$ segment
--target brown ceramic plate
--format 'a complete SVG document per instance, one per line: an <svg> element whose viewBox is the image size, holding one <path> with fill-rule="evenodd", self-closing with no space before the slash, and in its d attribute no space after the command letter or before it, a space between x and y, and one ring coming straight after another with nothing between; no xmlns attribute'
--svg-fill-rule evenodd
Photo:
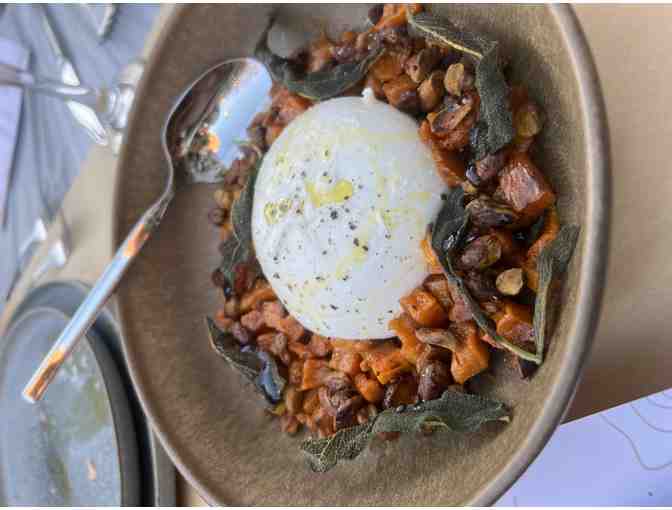
<svg viewBox="0 0 672 510"><path fill-rule="evenodd" d="M298 440L280 434L278 423L266 417L238 377L210 350L202 318L216 309L219 296L210 283L210 271L218 263L217 234L206 221L212 190L207 187L181 187L161 226L118 290L129 367L144 407L175 464L207 501L218 504L297 505L431 505L490 504L512 484L539 452L564 415L589 349L600 303L606 264L609 193L608 141L602 97L592 59L573 13L568 6L472 5L440 5L435 9L499 39L511 55L516 80L526 83L547 112L547 122L535 157L558 191L561 219L582 225L580 241L567 274L558 318L546 362L530 382L523 382L501 366L495 366L494 377L481 377L481 390L512 405L514 417L509 425L494 424L475 434L404 439L390 444L377 444L359 458L320 476L309 471L298 449ZM161 127L172 104L190 82L214 64L228 58L249 55L264 23L269 6L251 5L193 5L177 9L154 52L143 81L121 159L117 190L115 235L120 242L143 211L159 196L167 173L160 138ZM280 19L285 35L274 44L292 46L313 36L325 22L332 29L363 25L367 10L366 5L282 5Z"/></svg>

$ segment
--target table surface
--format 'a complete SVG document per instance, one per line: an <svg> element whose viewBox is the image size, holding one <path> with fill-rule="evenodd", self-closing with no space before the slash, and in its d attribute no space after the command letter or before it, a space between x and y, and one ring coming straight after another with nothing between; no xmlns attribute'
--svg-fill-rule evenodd
<svg viewBox="0 0 672 510"><path fill-rule="evenodd" d="M611 134L613 166L612 171L613 194L610 255L603 307L593 349L568 417L572 420L672 387L672 355L666 329L666 312L672 308L672 264L667 264L672 210L668 205L672 190L672 177L666 157L666 143L672 136L672 93L666 79L672 75L672 6L616 5L578 5L576 10L595 56L606 100ZM104 182L112 182L114 159L96 147L89 155L82 174L66 197L63 208L76 227L73 255L66 269L69 275L83 275L82 280L93 281L112 254L110 210L94 199L100 184L95 175L104 176ZM183 504L203 504L196 493L184 482L179 487L178 500ZM145 46L145 53L151 49L171 7L164 5L156 25ZM11 312L12 306L10 302L3 316Z"/></svg>

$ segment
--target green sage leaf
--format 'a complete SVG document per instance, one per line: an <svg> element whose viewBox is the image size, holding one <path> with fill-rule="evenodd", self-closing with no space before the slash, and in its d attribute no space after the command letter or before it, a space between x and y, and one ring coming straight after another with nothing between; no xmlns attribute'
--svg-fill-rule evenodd
<svg viewBox="0 0 672 510"><path fill-rule="evenodd" d="M553 281L565 272L571 258L579 236L580 228L575 225L564 225L560 230L555 239L541 251L537 263L537 268L539 275L539 283L536 298L533 322L535 335L536 350L539 357L543 359L547 328L547 317L551 291Z"/></svg>
<svg viewBox="0 0 672 510"><path fill-rule="evenodd" d="M461 30L446 19L426 11L414 14L409 10L407 13L408 24L425 37L438 44L450 47L479 59L483 58L485 49L489 47L491 43L480 35Z"/></svg>
<svg viewBox="0 0 672 510"><path fill-rule="evenodd" d="M274 81L279 82L291 92L315 101L325 100L336 96L355 85L364 78L369 69L383 53L383 49L380 45L367 53L365 57L359 61L340 64L328 70L305 73L297 70L295 63L290 59L281 57L273 53L268 46L268 35L272 27L272 23L263 34L255 50L255 56L266 66Z"/></svg>
<svg viewBox="0 0 672 510"><path fill-rule="evenodd" d="M499 64L498 46L495 42L479 61L476 67L475 84L481 99L479 115L479 119L484 125L479 129L474 150L474 157L477 161L482 159L488 155L496 152L511 142L515 134L512 115L509 109L509 89Z"/></svg>
<svg viewBox="0 0 672 510"><path fill-rule="evenodd" d="M205 318L212 347L220 356L226 360L230 367L238 372L253 385L257 392L262 395L269 405L276 405L282 398L282 394L286 384L285 380L279 373L277 364L274 358L264 351L242 350L232 335L220 330L211 318Z"/></svg>
<svg viewBox="0 0 672 510"><path fill-rule="evenodd" d="M493 340L504 348L524 359L540 364L541 360L538 354L531 353L513 344L497 333L495 325L482 309L477 301L473 298L464 281L457 273L454 268L453 259L456 250L462 242L469 218L468 210L463 205L464 192L461 187L450 188L443 206L432 229L432 248L442 266L446 278L455 286L468 307L477 325L489 335Z"/></svg>
<svg viewBox="0 0 672 510"><path fill-rule="evenodd" d="M368 422L360 425L340 430L330 437L321 439L310 439L302 442L301 449L307 456L311 467L315 472L325 472L337 465L340 460L352 460L358 456L378 433L385 432L411 433L429 430L438 431L473 432L479 429L484 423L497 420L508 421L510 415L503 403L480 396L448 390L440 398L411 406L406 406L402 410L390 409L384 411Z"/></svg>
<svg viewBox="0 0 672 510"><path fill-rule="evenodd" d="M222 258L219 269L235 292L236 275L241 265L255 266L251 224L254 193L254 188L259 167L260 163L251 171L241 195L234 203L231 212L233 231L232 235L219 247Z"/></svg>
<svg viewBox="0 0 672 510"><path fill-rule="evenodd" d="M499 58L499 46L497 42L467 31L460 30L447 20L428 12L422 12L414 15L410 11L407 15L409 25L421 34L435 42L458 50L476 59L475 84L481 100L479 115L479 121L472 131L470 140L475 160L479 160L490 154L494 153L512 141L515 134L512 115L508 106L509 88L500 67Z"/></svg>

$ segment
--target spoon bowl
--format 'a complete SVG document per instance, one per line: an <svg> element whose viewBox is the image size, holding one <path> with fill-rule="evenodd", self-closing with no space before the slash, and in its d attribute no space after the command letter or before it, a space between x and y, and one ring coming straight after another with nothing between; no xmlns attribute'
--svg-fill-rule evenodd
<svg viewBox="0 0 672 510"><path fill-rule="evenodd" d="M23 397L33 404L41 398L60 367L95 320L114 291L117 285L152 233L160 223L175 193L175 169L178 162L192 152L197 136L216 141L205 155L209 164L189 174L190 178L184 181L195 183L214 183L222 179L230 165L237 156L240 143L245 137L246 129L256 115L267 107L272 81L264 66L253 58L230 59L211 68L194 81L176 102L170 113L162 131L162 144L167 162L168 174L165 188L158 200L146 211L132 229L87 297L54 344L24 389ZM188 165L179 165L188 171Z"/></svg>

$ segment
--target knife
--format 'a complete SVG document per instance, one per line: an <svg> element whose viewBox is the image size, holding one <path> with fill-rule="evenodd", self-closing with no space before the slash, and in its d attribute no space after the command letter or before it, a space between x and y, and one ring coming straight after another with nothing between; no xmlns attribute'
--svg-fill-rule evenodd
<svg viewBox="0 0 672 510"><path fill-rule="evenodd" d="M41 12L43 29L48 41L51 50L55 58L57 67L62 81L67 84L76 86L81 84L80 79L72 63L66 56L61 43L51 22L49 16L46 6L42 4L38 6ZM66 105L77 122L83 127L94 142L100 145L108 145L109 141L108 134L94 110L84 105L67 100Z"/></svg>

